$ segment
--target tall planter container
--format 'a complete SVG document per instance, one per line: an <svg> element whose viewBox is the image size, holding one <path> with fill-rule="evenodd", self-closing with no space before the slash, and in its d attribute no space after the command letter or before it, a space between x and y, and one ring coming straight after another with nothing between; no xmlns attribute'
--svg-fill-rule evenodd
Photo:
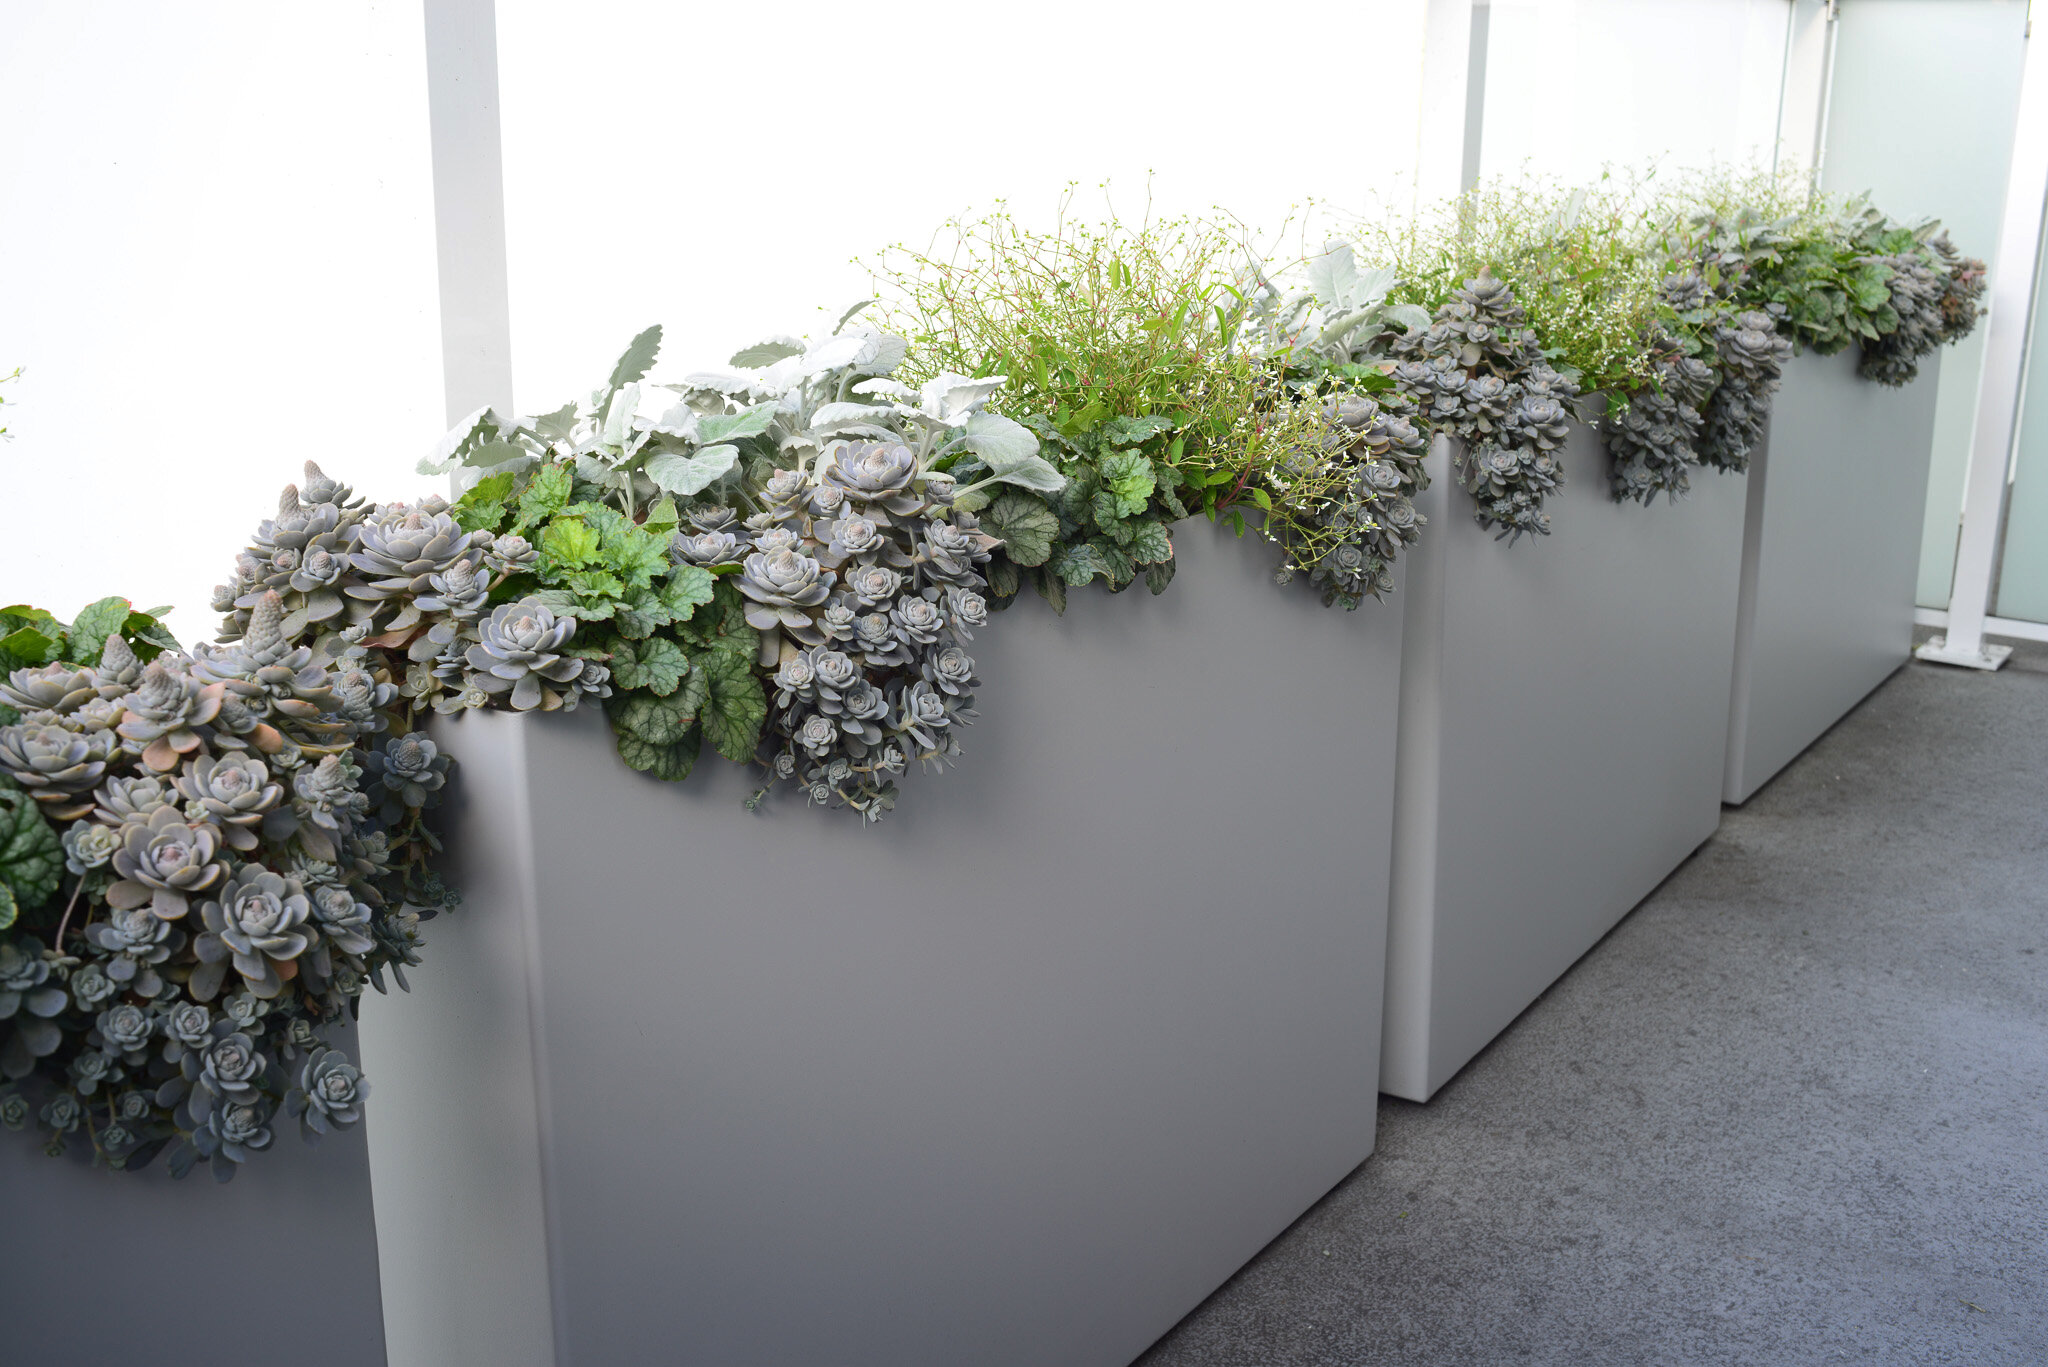
<svg viewBox="0 0 2048 1367"><path fill-rule="evenodd" d="M1409 568L1382 1087L1396 1096L1425 1101L1716 829L1742 544L1744 480L1700 471L1687 499L1644 507L1610 501L1606 458L1596 433L1575 424L1563 456L1567 484L1550 502L1556 532L1534 544L1507 544L1473 522L1471 501L1450 478L1448 442L1435 443L1424 507L1432 523Z"/></svg>
<svg viewBox="0 0 2048 1367"><path fill-rule="evenodd" d="M372 1367L385 1361L367 1146L361 1129L331 1133L315 1147L302 1143L296 1123L279 1116L273 1123L275 1139L226 1185L216 1183L203 1162L184 1180L171 1179L161 1160L133 1174L96 1169L79 1154L47 1158L26 1133L0 1133L0 1202L10 1246L0 1265L0 1362L44 1367L146 1361L168 1367L202 1367L222 1360L222 1280L271 1289L245 1307L244 1331L305 1367Z"/></svg>
<svg viewBox="0 0 2048 1367"><path fill-rule="evenodd" d="M1911 652L1917 569L1934 426L1939 356L1925 358L1919 378L1898 390L1858 378L1854 351L1827 357L1806 353L1791 361L1771 414L1767 437L1751 463L1724 790L1724 801L1740 805L1906 661Z"/></svg>
<svg viewBox="0 0 2048 1367"><path fill-rule="evenodd" d="M1195 523L1178 530L1179 577L1165 596L1078 594L1064 619L1030 598L977 632L982 714L959 770L911 779L896 814L875 830L778 794L750 815L751 773L710 760L683 786L652 782L617 761L601 716L471 715L443 729L462 766L449 812L466 904L434 925L413 994L371 1002L364 1021L377 1097L373 1155L392 1363L440 1363L1125 1364L1368 1155L1373 1143L1401 630L1398 607L1336 613L1271 582L1272 552Z"/></svg>

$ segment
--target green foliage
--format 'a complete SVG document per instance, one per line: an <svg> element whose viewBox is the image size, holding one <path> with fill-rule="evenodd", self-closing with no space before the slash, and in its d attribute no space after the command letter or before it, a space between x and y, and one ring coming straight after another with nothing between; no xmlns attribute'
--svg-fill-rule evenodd
<svg viewBox="0 0 2048 1367"><path fill-rule="evenodd" d="M79 664L97 664L109 635L122 635L140 660L147 662L166 649L176 650L179 644L160 621L170 610L167 606L138 611L126 598L108 597L91 604L69 625L44 610L20 604L0 609L0 674L21 668L60 662Z"/></svg>
<svg viewBox="0 0 2048 1367"><path fill-rule="evenodd" d="M1360 223L1356 228L1361 254L1399 274L1393 297L1437 313L1468 282L1486 271L1511 289L1550 364L1582 391L1626 391L1650 379L1650 363L1643 344L1656 311L1656 290L1669 265L1656 240L1655 223L1641 186L1623 187L1604 174L1596 186L1571 188L1542 178L1498 179L1405 222Z"/></svg>
<svg viewBox="0 0 2048 1367"><path fill-rule="evenodd" d="M0 776L0 886L9 891L6 919L0 921L0 930L12 921L14 909L34 910L54 898L65 863L58 833L44 817L40 804Z"/></svg>
<svg viewBox="0 0 2048 1367"><path fill-rule="evenodd" d="M1254 390L1255 362L1232 342L1244 315L1244 295L1232 277L1238 250L1221 220L1186 218L1128 226L1112 216L1097 224L1067 217L1065 201L1053 231L1026 229L1005 211L949 225L950 249L921 253L898 249L884 256L876 275L892 300L892 320L912 341L906 372L922 377L949 371L1008 379L990 405L1017 417L1040 437L1044 453L1068 483L1060 494L1039 499L1054 516L1059 553L1038 554L1044 518L1026 511L1026 496L1009 495L998 522L1026 528L1021 546L1000 551L990 574L990 591L1000 602L1031 582L1060 609L1067 589L1100 579L1114 592L1125 588L1148 566L1171 565L1166 525L1189 515L1183 464L1226 468ZM1157 592L1171 576L1168 568L1147 576ZM954 472L973 479L976 465L964 460Z"/></svg>

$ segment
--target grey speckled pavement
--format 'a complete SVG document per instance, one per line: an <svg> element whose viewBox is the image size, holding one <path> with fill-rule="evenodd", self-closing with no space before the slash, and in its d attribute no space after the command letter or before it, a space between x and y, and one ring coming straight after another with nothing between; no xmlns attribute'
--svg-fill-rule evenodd
<svg viewBox="0 0 2048 1367"><path fill-rule="evenodd" d="M1914 664L1898 674L1724 824L1717 835L1426 1106L1381 1099L1379 1152L1140 1360L1144 1367L1286 1367L1293 1364L2048 1364L2048 648L2025 646L1995 676Z"/></svg>

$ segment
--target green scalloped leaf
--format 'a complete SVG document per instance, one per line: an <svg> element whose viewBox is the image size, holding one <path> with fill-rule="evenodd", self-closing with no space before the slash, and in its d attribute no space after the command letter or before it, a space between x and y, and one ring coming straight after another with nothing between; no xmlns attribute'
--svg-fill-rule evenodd
<svg viewBox="0 0 2048 1367"><path fill-rule="evenodd" d="M697 608L713 600L716 580L710 572L698 565L677 566L657 590L658 598L676 623L689 620Z"/></svg>
<svg viewBox="0 0 2048 1367"><path fill-rule="evenodd" d="M1138 519L1128 523L1132 533L1127 548L1130 559L1138 565L1149 565L1171 561L1173 549L1168 529L1160 522L1150 519Z"/></svg>
<svg viewBox="0 0 2048 1367"><path fill-rule="evenodd" d="M140 660L147 664L164 650L178 651L182 648L177 638L158 620L171 609L161 608L138 612L131 612L123 625L122 632L129 640Z"/></svg>
<svg viewBox="0 0 2048 1367"><path fill-rule="evenodd" d="M632 732L621 731L616 733L617 750L629 767L667 781L677 782L687 778L693 768L701 748L701 730L693 725L684 734L681 740L666 744L651 742Z"/></svg>
<svg viewBox="0 0 2048 1367"><path fill-rule="evenodd" d="M573 491L574 470L571 464L565 462L544 466L535 472L520 495L517 516L512 531L521 533L547 519L567 505Z"/></svg>
<svg viewBox="0 0 2048 1367"><path fill-rule="evenodd" d="M62 848L58 833L44 817L37 803L25 791L0 789L0 880L12 888L16 901L24 908L37 908L56 895L64 865Z"/></svg>
<svg viewBox="0 0 2048 1367"><path fill-rule="evenodd" d="M130 600L115 595L97 601L82 610L71 626L65 650L65 657L75 664L98 664L107 638L122 629L133 610Z"/></svg>
<svg viewBox="0 0 2048 1367"><path fill-rule="evenodd" d="M642 641L621 641L612 653L610 667L613 679L627 689L647 691L661 698L674 693L691 669L689 657L678 643L663 637L655 636Z"/></svg>
<svg viewBox="0 0 2048 1367"><path fill-rule="evenodd" d="M753 756L767 712L767 701L752 660L726 650L711 650L697 657L694 674L705 677L710 692L700 717L706 736L721 755L735 762L744 762Z"/></svg>
<svg viewBox="0 0 2048 1367"><path fill-rule="evenodd" d="M1006 491L995 498L980 519L984 530L1002 539L1009 559L1016 565L1030 567L1044 564L1050 556L1059 533L1058 518L1041 498L1019 491Z"/></svg>
<svg viewBox="0 0 2048 1367"><path fill-rule="evenodd" d="M482 478L454 504L449 513L464 531L490 530L495 531L504 516L506 504L513 497L515 478L510 472L503 472Z"/></svg>

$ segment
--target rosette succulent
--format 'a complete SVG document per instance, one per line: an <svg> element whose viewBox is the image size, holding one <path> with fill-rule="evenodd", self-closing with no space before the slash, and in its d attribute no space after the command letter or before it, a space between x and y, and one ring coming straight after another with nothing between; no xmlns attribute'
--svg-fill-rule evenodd
<svg viewBox="0 0 2048 1367"><path fill-rule="evenodd" d="M421 739L391 741L409 706L383 657L331 627L350 620L320 597L347 580L333 561L359 515L339 506L349 491L322 476L309 482L313 503L287 497L238 567L222 644L186 654L151 640L151 660L107 626L133 619L125 600L110 600L51 640L89 639L100 658L17 674L6 686L42 707L0 727L0 755L19 763L22 791L0 783L0 812L12 825L4 876L14 926L0 928L0 1073L15 1081L20 1123L38 1120L52 1151L88 1144L100 1164L133 1169L164 1155L175 1176L210 1155L221 1177L268 1143L268 1121L298 1066L346 1015L352 998L385 968L418 962L419 919L453 900L425 864L430 849L413 799L444 782L448 760ZM373 808L365 785L370 771L389 808ZM402 593L385 605L394 623L411 609ZM224 1020L203 1003L219 999Z"/></svg>
<svg viewBox="0 0 2048 1367"><path fill-rule="evenodd" d="M1484 271L1440 306L1429 326L1409 333L1394 343L1394 380L1424 423L1459 439L1454 461L1460 483L1477 501L1476 520L1509 540L1550 531L1550 520L1542 505L1547 495L1563 483L1563 470L1556 453L1564 441L1564 418L1577 396L1576 386L1548 364L1510 287Z"/></svg>
<svg viewBox="0 0 2048 1367"><path fill-rule="evenodd" d="M352 1126L361 1119L363 1102L367 1100L371 1088L358 1069L338 1050L315 1049L299 1073L297 1087L288 1094L285 1105L287 1114L299 1116L307 1132L318 1134Z"/></svg>
<svg viewBox="0 0 2048 1367"><path fill-rule="evenodd" d="M312 903L299 883L267 870L243 871L234 874L215 897L202 904L201 911L205 929L194 944L201 965L192 975L191 994L203 1002L215 995L230 960L252 995L266 999L279 995L286 980L297 975L297 960L314 942L306 924Z"/></svg>
<svg viewBox="0 0 2048 1367"><path fill-rule="evenodd" d="M1773 398L1780 384L1782 372L1792 353L1792 344L1778 333L1773 315L1750 309L1717 326L1715 339L1721 380L1701 410L1702 428L1697 447L1700 462L1717 469L1739 473L1746 469L1752 451L1762 441Z"/></svg>
<svg viewBox="0 0 2048 1367"><path fill-rule="evenodd" d="M474 682L487 693L505 696L514 710L548 710L573 705L583 694L587 661L562 652L577 628L574 618L558 618L546 605L530 598L498 607L480 624L478 643L468 648L466 659L475 672Z"/></svg>

